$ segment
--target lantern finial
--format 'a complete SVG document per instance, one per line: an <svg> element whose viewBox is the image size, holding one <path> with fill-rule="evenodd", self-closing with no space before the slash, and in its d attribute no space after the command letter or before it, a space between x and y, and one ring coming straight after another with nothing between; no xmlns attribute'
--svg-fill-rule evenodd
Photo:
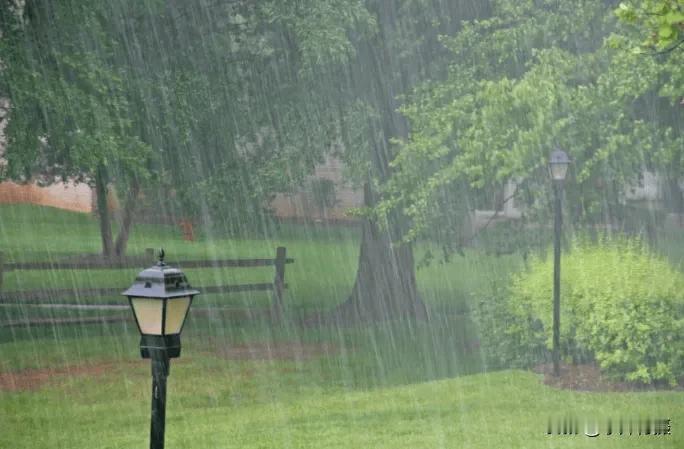
<svg viewBox="0 0 684 449"><path fill-rule="evenodd" d="M159 260L158 265L160 266L164 266L165 264L164 260L165 254L165 252L163 248L160 248L158 255Z"/></svg>

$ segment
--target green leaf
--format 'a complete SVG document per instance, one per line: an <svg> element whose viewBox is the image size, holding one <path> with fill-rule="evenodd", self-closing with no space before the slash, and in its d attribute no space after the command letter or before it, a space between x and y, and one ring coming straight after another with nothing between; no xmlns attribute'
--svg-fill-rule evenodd
<svg viewBox="0 0 684 449"><path fill-rule="evenodd" d="M684 13L677 11L670 11L665 17L665 22L671 25L678 24L684 22Z"/></svg>
<svg viewBox="0 0 684 449"><path fill-rule="evenodd" d="M665 39L668 40L673 36L674 32L673 28L670 25L666 24L661 24L658 30L658 35L661 39Z"/></svg>

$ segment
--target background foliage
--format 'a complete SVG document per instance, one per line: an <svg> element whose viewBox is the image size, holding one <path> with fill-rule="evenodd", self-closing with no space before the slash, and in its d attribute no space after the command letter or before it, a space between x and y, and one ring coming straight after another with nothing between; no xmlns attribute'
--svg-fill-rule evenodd
<svg viewBox="0 0 684 449"><path fill-rule="evenodd" d="M684 142L679 131L679 112L670 95L676 90L675 69L651 57L623 50L612 38L621 32L631 36L616 19L611 2L493 1L491 17L465 22L461 30L441 40L453 55L447 78L422 84L407 97L402 109L412 127L410 137L400 142L399 154L393 161L394 177L384 184L385 198L378 208L379 214L398 207L412 219L413 226L404 237L409 241L451 224L447 240L458 241L467 209L494 209L487 199L511 179L518 184L514 199L525 210L523 220L542 222L549 219L550 187L546 183L546 161L551 150L560 145L574 160L567 184L568 221L576 224L599 223L622 228L627 212L624 186L638 184L642 170L660 171L682 203L675 185L681 174L681 150Z"/></svg>

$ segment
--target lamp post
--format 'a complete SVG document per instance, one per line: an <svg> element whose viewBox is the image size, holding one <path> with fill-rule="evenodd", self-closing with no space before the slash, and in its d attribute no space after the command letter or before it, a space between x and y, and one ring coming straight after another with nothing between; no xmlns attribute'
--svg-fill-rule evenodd
<svg viewBox="0 0 684 449"><path fill-rule="evenodd" d="M164 249L159 252L159 260L157 264L139 273L133 285L121 294L127 296L141 334L140 351L142 358L151 359L152 377L152 403L150 449L163 449L164 444L166 390L166 382L170 366L170 359L180 357L180 335L193 298L200 292L191 287L182 271L164 264Z"/></svg>
<svg viewBox="0 0 684 449"><path fill-rule="evenodd" d="M555 209L554 228L554 263L553 286L553 367L555 377L560 375L560 371L560 273L561 239L562 215L561 203L563 186L570 160L565 152L558 148L551 153L549 160L549 170L554 186Z"/></svg>

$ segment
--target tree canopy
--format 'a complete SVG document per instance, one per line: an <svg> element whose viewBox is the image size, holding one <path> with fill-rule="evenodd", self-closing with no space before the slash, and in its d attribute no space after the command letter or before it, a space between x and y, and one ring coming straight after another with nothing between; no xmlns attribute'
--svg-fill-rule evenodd
<svg viewBox="0 0 684 449"><path fill-rule="evenodd" d="M679 183L684 162L678 105L682 95L681 3L673 0L639 2L528 0L399 0L196 0L126 0L82 2L74 0L1 0L0 90L9 100L5 176L19 181L69 179L95 184L101 199L114 184L132 200L145 188L173 215L190 216L210 228L217 226L237 232L262 226L272 196L299 187L327 153L345 160L349 179L363 187L366 206L355 300L416 303L412 241L426 235L457 245L463 243L462 226L470 211L506 200L495 193L511 180L516 182L515 200L525 204L525 219L536 220L548 212L545 170L549 151L562 146L574 160L567 191L575 222L616 221L624 211L624 185L636 183L645 168L664 173L682 212L684 204ZM126 244L113 244L107 216L102 221L103 251L119 253ZM130 225L130 212L122 222Z"/></svg>
<svg viewBox="0 0 684 449"><path fill-rule="evenodd" d="M674 154L681 151L683 141L676 128L661 118L670 114L668 107L659 104L655 94L663 84L661 67L655 61L608 45L606 39L617 29L612 7L601 2L498 1L490 18L467 22L460 32L443 40L454 56L447 80L423 84L412 93L402 112L407 116L412 128L410 137L402 142L398 157L393 162L395 176L385 186L386 198L379 211L400 207L413 219L414 227L403 237L410 241L446 219L450 221L453 233L445 238L458 241L459 223L487 191L500 188L510 179L518 183L517 199L524 204L528 218L539 218L548 212L546 166L548 155L555 147L562 147L573 159L572 182L567 183L575 220L604 221L606 217L616 217L624 200L624 186L637 183L643 169L670 164Z"/></svg>

